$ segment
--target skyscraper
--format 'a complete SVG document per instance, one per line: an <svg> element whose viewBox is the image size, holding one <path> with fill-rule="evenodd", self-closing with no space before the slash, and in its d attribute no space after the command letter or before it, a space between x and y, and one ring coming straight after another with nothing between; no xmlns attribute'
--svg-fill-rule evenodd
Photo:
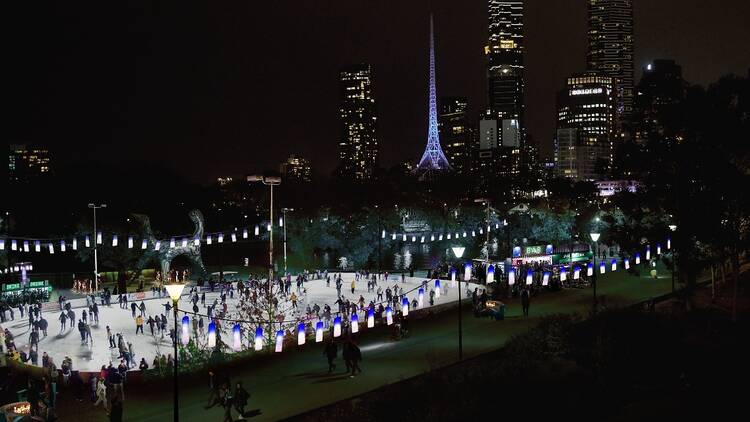
<svg viewBox="0 0 750 422"><path fill-rule="evenodd" d="M497 114L498 119L517 119L523 127L524 89L524 69L523 52L524 48L523 25L523 1L512 1L488 0L489 22L489 34L488 44L485 48L488 66L487 71L489 101L488 105L492 112Z"/></svg>
<svg viewBox="0 0 750 422"><path fill-rule="evenodd" d="M620 121L630 116L633 110L634 86L634 71L633 0L588 0L588 51L587 56L588 70L615 78L617 89L617 114Z"/></svg>
<svg viewBox="0 0 750 422"><path fill-rule="evenodd" d="M437 173L452 170L441 148L438 127L436 90L434 40L434 32L432 15L430 15L429 65L429 78L428 89L429 93L428 106L428 136L426 148L419 162L415 171L418 173L421 180L429 179Z"/></svg>
<svg viewBox="0 0 750 422"><path fill-rule="evenodd" d="M644 67L641 79L636 88L636 93L633 118L634 139L643 145L649 138L654 139L658 137L662 140L672 140L679 135L677 131L679 115L679 105L684 100L686 93L686 84L682 77L681 67L672 60L658 59Z"/></svg>
<svg viewBox="0 0 750 422"><path fill-rule="evenodd" d="M341 139L339 143L339 149L340 165L338 170L340 175L359 181L367 180L372 178L377 162L378 152L376 103L373 94L371 65L367 64L358 64L341 69L339 79L341 104L340 109Z"/></svg>
<svg viewBox="0 0 750 422"><path fill-rule="evenodd" d="M468 174L470 167L473 136L473 128L470 124L467 115L467 111L468 103L465 97L445 97L441 99L439 120L440 138L444 147L444 152L453 169L456 174L463 175Z"/></svg>
<svg viewBox="0 0 750 422"><path fill-rule="evenodd" d="M555 147L555 169L557 176L580 180L598 180L606 176L611 169L613 157L613 144L615 133L615 115L616 99L614 78L590 72L573 75L567 79L565 88L558 93L557 105L558 109L557 132Z"/></svg>

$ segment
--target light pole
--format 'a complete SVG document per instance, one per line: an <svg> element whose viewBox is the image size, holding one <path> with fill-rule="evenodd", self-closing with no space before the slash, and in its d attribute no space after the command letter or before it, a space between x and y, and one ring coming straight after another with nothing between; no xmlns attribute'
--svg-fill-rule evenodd
<svg viewBox="0 0 750 422"><path fill-rule="evenodd" d="M284 276L287 272L287 230L286 213L295 210L292 208L282 208L281 210L283 214L283 231L284 241L283 239L284 246L283 250L284 254Z"/></svg>
<svg viewBox="0 0 750 422"><path fill-rule="evenodd" d="M458 325L459 337L458 341L459 351L459 360L462 360L462 309L461 298L461 277L457 277L458 281ZM457 246L451 248L456 258L460 260L464 253L465 249L464 247ZM464 277L466 277L466 273L464 273ZM464 281L468 281L468 279Z"/></svg>
<svg viewBox="0 0 750 422"><path fill-rule="evenodd" d="M260 182L270 187L270 200L269 213L270 217L269 232L269 272L268 289L270 295L274 271L273 262L273 191L273 187L281 184L281 177L275 176L250 175L246 177L248 182Z"/></svg>
<svg viewBox="0 0 750 422"><path fill-rule="evenodd" d="M592 240L595 244L595 251L593 259L592 285L593 289L593 309L595 313L597 309L596 281L596 271L597 273L596 259L598 252L598 241L600 237L600 233L592 232L591 231L590 236Z"/></svg>
<svg viewBox="0 0 750 422"><path fill-rule="evenodd" d="M481 203L486 206L486 214L485 227L486 235L485 244L487 265L489 265L489 232L490 220L489 222L490 216L490 200L487 198L479 198L474 200L475 203Z"/></svg>
<svg viewBox="0 0 750 422"><path fill-rule="evenodd" d="M96 224L96 209L106 208L108 204L103 204L97 205L93 203L89 203L87 206L93 210L93 221L94 253L94 291L98 293L98 261L97 248L98 242Z"/></svg>
<svg viewBox="0 0 750 422"><path fill-rule="evenodd" d="M173 302L174 318L174 333L173 337L174 355L173 363L174 363L173 387L174 401L174 406L173 413L175 422L179 422L178 391L178 348L177 344L178 338L177 334L178 320L178 303L182 292L186 284L178 283L171 283L164 286Z"/></svg>
<svg viewBox="0 0 750 422"><path fill-rule="evenodd" d="M675 273L677 270L677 257L676 250L672 248L670 248L672 251L672 261L671 282L672 292L674 295L675 289ZM677 225L671 224L673 225L669 225L669 229L674 233L677 229Z"/></svg>

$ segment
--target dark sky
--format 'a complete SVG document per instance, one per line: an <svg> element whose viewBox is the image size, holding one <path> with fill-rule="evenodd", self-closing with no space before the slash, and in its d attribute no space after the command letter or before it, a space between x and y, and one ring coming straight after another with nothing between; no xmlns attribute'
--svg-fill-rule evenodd
<svg viewBox="0 0 750 422"><path fill-rule="evenodd" d="M435 12L438 96L466 95L474 112L486 106L483 46L486 41L486 0L402 1L323 0L271 2L245 0L198 2L143 1L49 2L20 2L4 14L10 29L8 97L12 112L6 126L6 141L50 144L60 166L91 160L114 163L125 160L143 160L167 165L194 181L207 182L222 174L242 174L273 167L291 152L310 156L317 173L331 171L337 162L337 70L343 65L364 61L373 64L380 119L381 163L387 166L421 154L426 137L428 11ZM729 72L745 74L750 64L750 24L750 3L746 0L635 0L636 69L654 58L672 58L682 65L686 80L704 85ZM585 70L586 0L527 0L525 13L526 53L527 124L530 134L542 144L543 153L550 152L555 114L554 96L569 73Z"/></svg>

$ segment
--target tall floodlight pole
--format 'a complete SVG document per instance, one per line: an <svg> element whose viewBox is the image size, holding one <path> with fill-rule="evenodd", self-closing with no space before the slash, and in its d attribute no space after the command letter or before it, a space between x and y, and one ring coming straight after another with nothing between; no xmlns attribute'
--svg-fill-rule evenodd
<svg viewBox="0 0 750 422"><path fill-rule="evenodd" d="M273 257L273 227L274 223L273 218L273 187L281 184L281 177L273 176L252 175L247 177L247 182L260 182L270 187L269 226L269 269L268 290L270 295L274 272Z"/></svg>
<svg viewBox="0 0 750 422"><path fill-rule="evenodd" d="M96 209L106 208L108 204L103 204L97 205L93 203L89 203L87 206L93 210L93 222L94 254L94 291L97 292L98 290L98 256L97 252L98 238L96 226Z"/></svg>
<svg viewBox="0 0 750 422"><path fill-rule="evenodd" d="M286 216L287 212L295 211L293 208L282 208L281 210L283 214L283 220L282 218L283 226L283 236L284 269L284 275L286 275L287 271L287 225Z"/></svg>

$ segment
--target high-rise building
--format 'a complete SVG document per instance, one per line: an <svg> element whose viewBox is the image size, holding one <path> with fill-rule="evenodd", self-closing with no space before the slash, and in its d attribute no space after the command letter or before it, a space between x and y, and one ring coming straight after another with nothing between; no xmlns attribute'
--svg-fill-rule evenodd
<svg viewBox="0 0 750 422"><path fill-rule="evenodd" d="M51 174L50 154L47 148L22 144L12 144L9 149L8 170L8 174L10 182L25 182L39 177Z"/></svg>
<svg viewBox="0 0 750 422"><path fill-rule="evenodd" d="M310 163L308 159L291 154L285 162L281 163L279 168L280 172L285 179L286 180L292 182L310 182L312 179L312 171Z"/></svg>
<svg viewBox="0 0 750 422"><path fill-rule="evenodd" d="M421 180L427 180L432 178L436 174L452 170L441 147L438 127L437 106L436 79L435 70L434 33L433 18L430 14L429 62L428 103L428 134L427 145L415 171Z"/></svg>
<svg viewBox="0 0 750 422"><path fill-rule="evenodd" d="M465 97L445 97L441 99L439 120L440 136L441 142L444 147L444 152L455 173L461 175L465 175L469 173L470 167L473 136L473 128L470 124L467 114L468 103Z"/></svg>
<svg viewBox="0 0 750 422"><path fill-rule="evenodd" d="M617 88L617 115L621 122L632 114L634 94L634 69L633 0L588 0L588 51L587 56L588 70L594 72L614 78Z"/></svg>
<svg viewBox="0 0 750 422"><path fill-rule="evenodd" d="M340 94L341 103L340 109L341 139L339 145L339 152L340 162L339 171L340 175L359 181L367 180L372 178L377 164L378 152L376 103L373 93L372 72L370 64L358 64L341 69L339 76Z"/></svg>
<svg viewBox="0 0 750 422"><path fill-rule="evenodd" d="M500 119L517 119L523 126L524 90L524 67L523 52L524 48L523 25L523 1L512 1L488 0L489 22L489 35L488 44L485 48L485 53L487 57L487 76L488 80L489 108Z"/></svg>
<svg viewBox="0 0 750 422"><path fill-rule="evenodd" d="M558 113L555 149L555 171L557 176L580 180L598 180L607 176L612 167L615 130L616 85L613 77L588 72L567 77L566 88L558 93L557 104Z"/></svg>
<svg viewBox="0 0 750 422"><path fill-rule="evenodd" d="M672 60L658 59L644 67L641 79L636 88L634 111L632 121L635 142L644 143L650 138L659 138L663 140L671 140L678 136L677 130L679 115L679 106L686 96L686 84L682 77L681 67Z"/></svg>

